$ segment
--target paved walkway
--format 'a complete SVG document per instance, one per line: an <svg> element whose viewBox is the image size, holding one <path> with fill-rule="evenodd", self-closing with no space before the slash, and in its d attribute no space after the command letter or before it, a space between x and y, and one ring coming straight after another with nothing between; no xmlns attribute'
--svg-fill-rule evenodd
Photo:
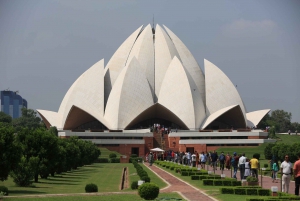
<svg viewBox="0 0 300 201"><path fill-rule="evenodd" d="M263 176L261 180L261 176L259 176L259 185L266 189L271 189L272 186L277 186L279 191L281 190L280 186L281 182L279 177L277 181L279 183L272 182L272 178L269 176ZM291 180L289 188L289 192L290 194L294 194L295 188L295 182ZM231 177L231 171L229 170L224 170L223 173L227 177ZM215 171L215 173L221 175L222 173L219 169ZM238 170L237 175L237 179L240 180L240 173ZM212 171L212 169L213 168L209 167L209 170Z"/></svg>
<svg viewBox="0 0 300 201"><path fill-rule="evenodd" d="M176 192L180 194L185 200L190 201L200 201L198 200L205 201L216 201L218 200L214 198L207 195L207 194L184 181L178 178L158 167L154 165L149 167L148 163L145 163L145 166L149 168L151 170L168 184L169 185L165 188L160 190L160 192Z"/></svg>

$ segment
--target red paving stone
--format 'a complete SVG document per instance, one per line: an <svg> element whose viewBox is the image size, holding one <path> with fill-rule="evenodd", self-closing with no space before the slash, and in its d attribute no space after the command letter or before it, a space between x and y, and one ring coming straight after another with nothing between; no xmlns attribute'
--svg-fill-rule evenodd
<svg viewBox="0 0 300 201"><path fill-rule="evenodd" d="M160 192L179 192L184 198L185 199L189 201L216 201L217 199L211 197L206 194L200 190L196 188L181 180L167 172L160 168L154 165L153 166L149 166L149 165L145 163L145 165L160 177L166 181L169 185L169 186L161 190Z"/></svg>

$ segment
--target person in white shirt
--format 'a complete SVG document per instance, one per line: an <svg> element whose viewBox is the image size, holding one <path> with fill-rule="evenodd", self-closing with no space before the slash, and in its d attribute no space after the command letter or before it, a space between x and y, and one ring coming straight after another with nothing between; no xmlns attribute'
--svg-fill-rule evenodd
<svg viewBox="0 0 300 201"><path fill-rule="evenodd" d="M246 158L244 152L241 157L239 159L239 163L238 163L240 171L240 177L242 181L244 178L245 168Z"/></svg>
<svg viewBox="0 0 300 201"><path fill-rule="evenodd" d="M285 161L281 163L280 170L281 168L282 182L282 192L284 192L288 193L289 191L289 185L291 177L291 176L293 173L293 167L291 162L289 162L289 157L287 154L285 157Z"/></svg>
<svg viewBox="0 0 300 201"><path fill-rule="evenodd" d="M195 152L194 152L191 157L192 163L192 167L196 167L196 156Z"/></svg>

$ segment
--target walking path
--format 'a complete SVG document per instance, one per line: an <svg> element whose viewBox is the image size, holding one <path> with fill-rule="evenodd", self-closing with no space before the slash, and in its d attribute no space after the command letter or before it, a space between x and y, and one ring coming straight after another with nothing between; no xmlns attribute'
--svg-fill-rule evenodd
<svg viewBox="0 0 300 201"><path fill-rule="evenodd" d="M271 189L272 186L277 186L279 191L281 190L281 186L280 188L281 182L279 177L277 181L279 183L272 182L273 179L269 176L263 176L261 180L261 176L259 174L259 185L266 189ZM290 194L294 194L295 190L295 182L293 181L291 181L289 187L289 192ZM231 177L231 171L229 170L224 170L223 173L227 177ZM215 171L215 173L221 175L222 173L219 169ZM240 173L238 170L237 175L237 179L240 180ZM212 171L212 169L213 168L209 167L209 170Z"/></svg>
<svg viewBox="0 0 300 201"><path fill-rule="evenodd" d="M190 201L200 201L198 200L205 201L216 201L218 200L212 197L211 197L202 191L197 188L196 188L184 181L176 177L162 169L154 165L149 167L147 163L143 164L151 170L168 184L168 186L160 191L161 192L176 192L180 194L185 200Z"/></svg>

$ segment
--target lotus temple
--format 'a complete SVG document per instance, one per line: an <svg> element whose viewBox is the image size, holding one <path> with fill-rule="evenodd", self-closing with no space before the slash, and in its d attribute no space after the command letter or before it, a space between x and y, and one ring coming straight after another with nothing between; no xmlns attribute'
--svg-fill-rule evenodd
<svg viewBox="0 0 300 201"><path fill-rule="evenodd" d="M42 110L37 110L47 127L56 126L59 131L59 136L65 138L76 136L82 139L89 140L101 147L117 151L125 155L136 154L143 157L151 148L159 147L165 150L184 151L210 151L222 146L255 146L270 141L267 137L268 133L261 130L253 129L270 110L268 109L248 112L236 88L227 76L218 67L208 60L204 60L204 73L192 54L180 39L169 29L165 26L156 25L154 28L150 25L141 26L126 39L117 50L105 66L103 58L89 68L74 82L65 95L57 112ZM154 127L159 124L159 128Z"/></svg>

